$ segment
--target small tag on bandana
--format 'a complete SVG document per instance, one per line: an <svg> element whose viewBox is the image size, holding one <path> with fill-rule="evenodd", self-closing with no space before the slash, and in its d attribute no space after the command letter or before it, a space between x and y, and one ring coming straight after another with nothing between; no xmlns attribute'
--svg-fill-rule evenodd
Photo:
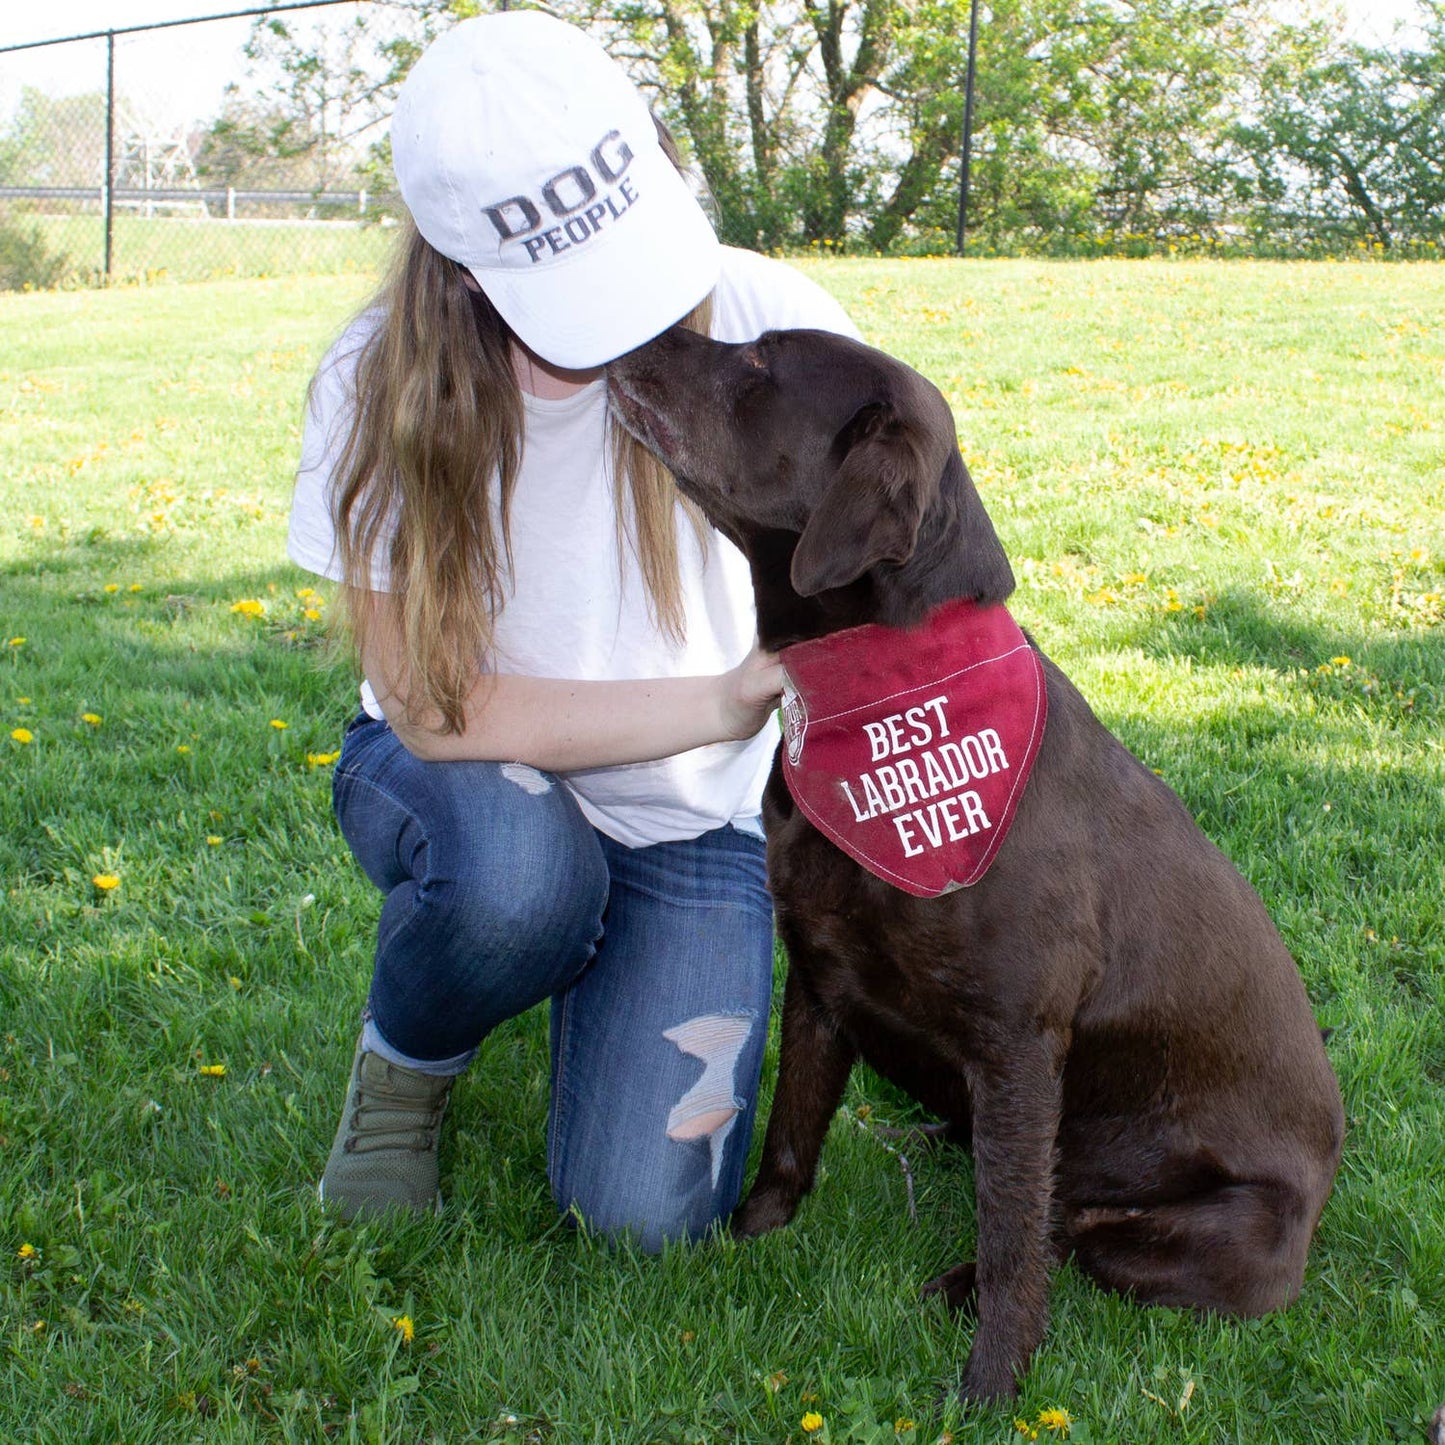
<svg viewBox="0 0 1445 1445"><path fill-rule="evenodd" d="M1043 736L1047 705L1042 663L1005 607L961 601L942 605L913 630L864 625L781 650L787 678L783 695L784 775L797 806L824 835L873 874L916 896L934 897L982 879L1004 842Z"/></svg>

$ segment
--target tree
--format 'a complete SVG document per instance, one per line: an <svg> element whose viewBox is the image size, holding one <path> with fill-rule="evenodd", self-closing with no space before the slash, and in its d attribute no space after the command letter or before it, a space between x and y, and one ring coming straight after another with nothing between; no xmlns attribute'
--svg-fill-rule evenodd
<svg viewBox="0 0 1445 1445"><path fill-rule="evenodd" d="M32 87L25 87L7 135L0 142L0 173L10 185L100 188L105 175L106 98L99 92L54 98Z"/></svg>
<svg viewBox="0 0 1445 1445"><path fill-rule="evenodd" d="M1331 38L1319 31L1281 33L1263 77L1259 119L1238 129L1238 141L1252 162L1257 228L1282 220L1298 233L1364 237L1388 249L1401 240L1437 238L1445 218L1445 6L1431 4L1418 37L1396 47L1372 47Z"/></svg>
<svg viewBox="0 0 1445 1445"><path fill-rule="evenodd" d="M255 22L244 50L248 63L248 83L228 85L222 112L205 131L198 157L198 172L225 183L322 191L355 182L368 174L369 142L374 152L402 79L437 29L475 7L418 0L394 0L361 9L341 27L287 16L265 16Z"/></svg>
<svg viewBox="0 0 1445 1445"><path fill-rule="evenodd" d="M969 231L986 246L1073 250L1080 239L1134 237L1142 243L1249 222L1261 233L1283 227L1294 239L1330 228L1333 216L1382 242L1439 229L1445 137L1445 0L1424 0L1425 39L1373 49L1344 45L1327 13L1333 0L1297 0L1305 18L1284 26L1274 16L1275 0L986 0L981 9ZM590 29L626 67L685 145L714 198L723 239L752 248L861 240L878 249L950 249L956 216L970 0L553 0L551 11ZM390 187L389 150L381 125L403 76L432 35L478 8L477 0L377 0L339 32L304 30L285 16L264 16L252 33L249 89L234 88L207 137L201 163L215 178L285 177L281 185L321 189L345 179L377 191Z"/></svg>

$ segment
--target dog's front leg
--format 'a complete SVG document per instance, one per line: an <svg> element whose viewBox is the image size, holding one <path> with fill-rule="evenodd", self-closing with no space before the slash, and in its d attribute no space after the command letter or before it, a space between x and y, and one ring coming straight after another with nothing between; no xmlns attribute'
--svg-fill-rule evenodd
<svg viewBox="0 0 1445 1445"><path fill-rule="evenodd" d="M977 1328L961 1384L961 1395L968 1400L1002 1400L1017 1394L1017 1378L1047 1328L1049 1276L1053 1255L1051 1239L1052 1172L1060 1109L1060 1074L1066 1043L1057 1034L1041 1033L1001 1045L1002 1059L968 1069L974 1107L973 1137L978 1244L976 1278Z"/></svg>
<svg viewBox="0 0 1445 1445"><path fill-rule="evenodd" d="M840 1101L855 1057L855 1050L837 1031L818 1003L810 997L796 966L789 969L784 993L779 1072L758 1173L749 1194L732 1218L731 1232L748 1238L789 1223L802 1196L812 1187L823 1140Z"/></svg>

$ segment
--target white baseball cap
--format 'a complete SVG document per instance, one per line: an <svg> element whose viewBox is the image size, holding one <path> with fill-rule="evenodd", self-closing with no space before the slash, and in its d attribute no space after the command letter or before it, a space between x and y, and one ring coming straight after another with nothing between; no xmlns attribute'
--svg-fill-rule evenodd
<svg viewBox="0 0 1445 1445"><path fill-rule="evenodd" d="M685 316L715 286L721 250L705 213L661 147L649 108L626 74L589 34L541 12L524 10L489 14L461 22L432 43L417 61L401 90L391 123L393 162L400 191L422 236L439 252L468 268L515 335L543 358L566 369L595 367L641 345Z"/></svg>

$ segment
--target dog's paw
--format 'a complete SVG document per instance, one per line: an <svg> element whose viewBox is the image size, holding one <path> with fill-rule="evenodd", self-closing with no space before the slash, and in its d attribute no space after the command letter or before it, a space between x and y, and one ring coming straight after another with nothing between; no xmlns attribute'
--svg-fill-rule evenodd
<svg viewBox="0 0 1445 1445"><path fill-rule="evenodd" d="M976 1264L970 1261L951 1268L923 1286L920 1292L922 1298L941 1295L952 1313L976 1314Z"/></svg>
<svg viewBox="0 0 1445 1445"><path fill-rule="evenodd" d="M796 1200L780 1189L763 1188L752 1192L735 1211L729 1222L729 1230L735 1237L748 1238L755 1237L782 1227L789 1223L796 1208Z"/></svg>
<svg viewBox="0 0 1445 1445"><path fill-rule="evenodd" d="M1011 1364L988 1358L975 1347L966 1364L958 1392L960 1398L965 1404L998 1405L1013 1401L1020 1392L1015 1371Z"/></svg>

